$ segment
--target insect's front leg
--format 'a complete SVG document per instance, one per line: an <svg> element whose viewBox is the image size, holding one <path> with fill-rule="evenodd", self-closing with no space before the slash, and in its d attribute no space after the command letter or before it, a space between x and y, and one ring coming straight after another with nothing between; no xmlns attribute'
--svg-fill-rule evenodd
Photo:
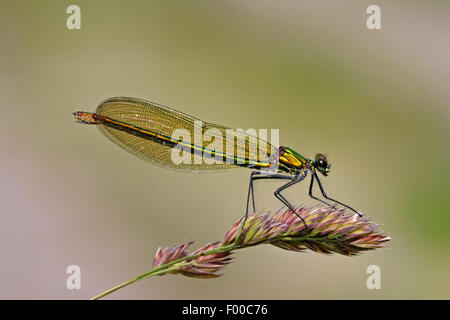
<svg viewBox="0 0 450 320"><path fill-rule="evenodd" d="M309 189L309 196L314 199L318 201L327 205L328 206L330 206L330 204L317 197L312 194L313 186L315 177L314 179L314 174L315 173L311 174L311 179Z"/></svg>
<svg viewBox="0 0 450 320"><path fill-rule="evenodd" d="M362 214L351 207L343 203L329 197L327 195L318 177L316 172L314 172L313 175L314 177L317 181L322 194L324 198L339 204L353 211L361 217L362 217Z"/></svg>

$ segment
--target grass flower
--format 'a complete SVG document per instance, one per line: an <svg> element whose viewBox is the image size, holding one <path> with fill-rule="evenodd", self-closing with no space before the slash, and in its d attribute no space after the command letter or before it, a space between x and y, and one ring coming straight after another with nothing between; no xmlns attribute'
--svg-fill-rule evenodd
<svg viewBox="0 0 450 320"><path fill-rule="evenodd" d="M367 218L356 215L344 215L345 210L332 207L314 206L316 207L298 207L295 212L303 218L308 227L291 211L287 209L281 209L274 213L256 214L250 215L243 226L242 224L243 218L235 222L227 231L221 241L215 241L204 246L190 254L188 252L194 241L185 241L171 247L157 249L152 270L117 286L93 298L98 299L137 281L156 275L173 274L179 274L196 278L214 278L221 275L220 271L231 262L231 256L233 251L262 244L270 244L282 249L298 252L309 250L326 254L334 253L349 256L357 255L365 251L383 247L385 242L389 241L390 237L379 231L379 225Z"/></svg>

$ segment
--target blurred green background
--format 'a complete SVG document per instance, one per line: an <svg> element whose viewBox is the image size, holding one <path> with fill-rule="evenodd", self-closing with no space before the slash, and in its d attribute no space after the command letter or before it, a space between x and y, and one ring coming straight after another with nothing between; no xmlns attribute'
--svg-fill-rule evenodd
<svg viewBox="0 0 450 320"><path fill-rule="evenodd" d="M108 298L145 299L315 299L450 298L449 202L450 156L449 140L450 58L450 4L445 1L278 1L75 1L81 8L81 30L66 29L66 8L74 1L0 1L0 153L0 253L0 298L86 299L150 269L156 248L186 240L196 240L195 248L221 237L229 226L243 214L249 174L248 169L219 174L183 174L152 166L118 148L93 127L76 124L71 113L76 110L94 111L98 103L112 96L131 96L158 102L208 121L241 128L280 128L280 143L312 158L318 151L327 153L332 164L332 174L324 180L329 194L359 209L382 224L383 229L393 238L387 248L366 253L358 257L327 256L309 252L301 255L265 245L237 252L222 278L207 280L170 276L147 279L114 294ZM267 183L256 186L259 208L277 209L281 205L271 194L278 184ZM375 3L381 7L382 30L369 31L366 27L366 7ZM81 266L82 290L66 290L66 267L72 264ZM374 264L381 267L381 290L366 289L366 267ZM294 204L309 204L306 182L285 193Z"/></svg>

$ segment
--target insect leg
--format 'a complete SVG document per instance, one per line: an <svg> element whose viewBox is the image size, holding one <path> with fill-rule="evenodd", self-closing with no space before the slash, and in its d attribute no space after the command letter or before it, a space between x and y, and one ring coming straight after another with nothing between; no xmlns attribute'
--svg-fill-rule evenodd
<svg viewBox="0 0 450 320"><path fill-rule="evenodd" d="M290 187L295 184L300 182L305 179L306 175L307 174L300 176L298 175L291 181L277 189L274 193L275 197L276 197L292 211L304 224L306 229L308 229L308 227L306 223L302 217L296 213L295 209L293 207L280 193L282 191Z"/></svg>
<svg viewBox="0 0 450 320"><path fill-rule="evenodd" d="M292 176L289 176L281 174L276 174L264 173L260 171L253 171L250 175L250 179L249 184L247 200L246 211L245 217L241 226L241 230L242 229L248 217L248 216L250 197L251 196L253 208L253 213L255 210L255 202L254 193L253 182L254 180L267 179L291 180L293 180Z"/></svg>
<svg viewBox="0 0 450 320"><path fill-rule="evenodd" d="M311 180L309 188L309 196L314 199L327 205L328 206L330 206L330 204L317 197L312 194L313 187L314 181L314 174L311 174Z"/></svg>
<svg viewBox="0 0 450 320"><path fill-rule="evenodd" d="M362 214L361 214L351 207L338 201L331 198L327 196L321 183L318 177L316 172L313 173L313 174L318 183L319 187L324 198L325 198L329 200L339 204L353 211L359 215L361 218L362 216Z"/></svg>

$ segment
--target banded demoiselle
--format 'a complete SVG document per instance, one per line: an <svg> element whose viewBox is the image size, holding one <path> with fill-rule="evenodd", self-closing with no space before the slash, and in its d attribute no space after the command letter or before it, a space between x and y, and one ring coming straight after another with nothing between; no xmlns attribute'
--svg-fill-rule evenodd
<svg viewBox="0 0 450 320"><path fill-rule="evenodd" d="M305 179L310 171L311 177L309 188L309 196L329 206L329 203L313 195L313 184L317 182L323 198L346 207L361 216L359 212L347 205L327 196L317 173L327 176L330 171L330 166L325 155L318 153L313 160L305 157L288 147L276 147L256 136L250 135L243 132L235 131L231 142L227 130L234 130L224 126L205 122L174 109L141 99L122 97L116 97L105 100L99 105L94 113L79 111L73 113L75 117L80 123L96 125L104 135L121 147L131 153L155 165L166 168L194 172L208 171L212 172L242 167L254 170L250 175L244 224L248 216L250 199L252 203L253 211L255 211L255 201L253 184L254 180L269 179L288 180L285 184L275 190L274 195L285 205L302 220L306 228L308 227L302 217L297 214L294 208L280 192ZM174 160L174 148L189 152L191 161L178 162ZM186 136L194 137L200 130L202 141L190 141ZM185 132L184 138L174 137L174 132L181 129ZM211 141L215 141L216 148L210 148Z"/></svg>

